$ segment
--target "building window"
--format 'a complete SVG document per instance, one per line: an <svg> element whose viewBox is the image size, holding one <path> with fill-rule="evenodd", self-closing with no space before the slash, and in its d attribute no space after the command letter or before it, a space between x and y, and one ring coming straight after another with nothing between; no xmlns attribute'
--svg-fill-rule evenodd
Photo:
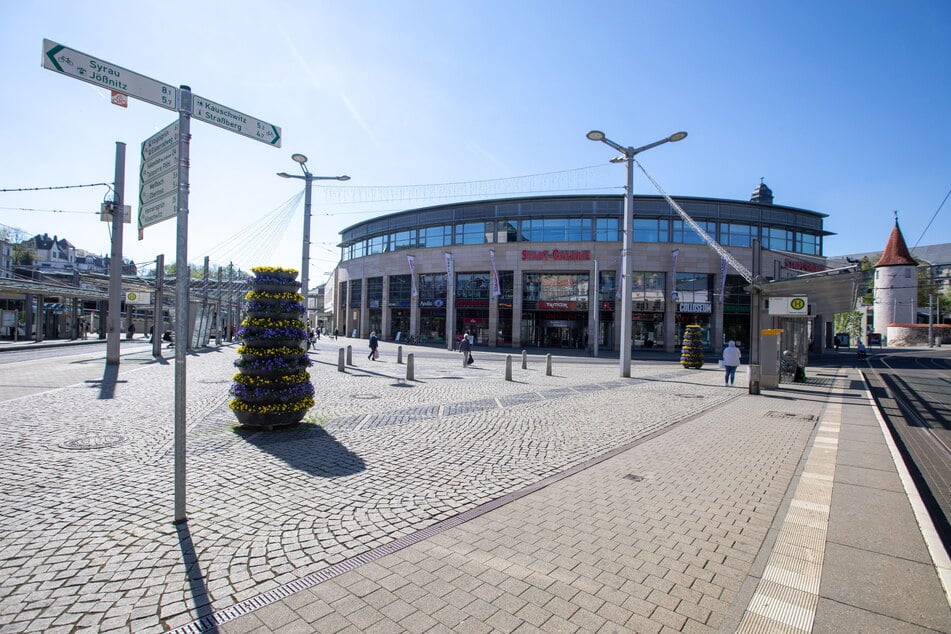
<svg viewBox="0 0 951 634"><path fill-rule="evenodd" d="M603 242L620 242L619 218L597 218L596 223L595 240Z"/></svg>
<svg viewBox="0 0 951 634"><path fill-rule="evenodd" d="M617 275L617 271L599 271L598 296L599 301L615 301L617 298L618 288L616 283Z"/></svg>
<svg viewBox="0 0 951 634"><path fill-rule="evenodd" d="M388 301L390 306L402 307L406 307L410 306L411 298L411 275L405 275L390 276L389 295Z"/></svg>
<svg viewBox="0 0 951 634"><path fill-rule="evenodd" d="M421 274L419 277L419 305L424 307L433 306L444 306L447 296L447 274L443 273L436 274Z"/></svg>
<svg viewBox="0 0 951 634"><path fill-rule="evenodd" d="M819 238L818 236L806 233L798 232L796 235L797 242L796 251L804 254L817 255L819 254Z"/></svg>
<svg viewBox="0 0 951 634"><path fill-rule="evenodd" d="M501 243L506 242L517 242L518 238L517 221L498 221L496 225L497 227L497 236L496 240Z"/></svg>
<svg viewBox="0 0 951 634"><path fill-rule="evenodd" d="M689 244L703 244L705 240L688 224L682 220L673 220L673 238L671 242ZM703 230L715 240L716 238L716 223L709 221L696 221L696 224L700 226Z"/></svg>
<svg viewBox="0 0 951 634"><path fill-rule="evenodd" d="M514 271L498 271L499 284L501 293L499 302L507 300L509 307L514 296Z"/></svg>
<svg viewBox="0 0 951 634"><path fill-rule="evenodd" d="M768 249L777 250L792 251L793 246L792 241L792 232L787 230L770 227L763 230L763 239L764 247Z"/></svg>
<svg viewBox="0 0 951 634"><path fill-rule="evenodd" d="M476 273L457 273L456 278L455 297L463 299L482 299L486 300L489 298L490 284L490 277L488 272L478 272Z"/></svg>
<svg viewBox="0 0 951 634"><path fill-rule="evenodd" d="M478 222L474 223L469 223L459 224L455 226L455 244L478 244L491 243L493 240L493 223L489 222Z"/></svg>
<svg viewBox="0 0 951 634"><path fill-rule="evenodd" d="M756 237L756 228L751 225L736 223L722 223L720 226L720 243L725 246L747 247L751 247L753 241Z"/></svg>
<svg viewBox="0 0 951 634"><path fill-rule="evenodd" d="M665 219L642 219L636 218L633 222L633 240L637 242L668 242L668 221Z"/></svg>
<svg viewBox="0 0 951 634"><path fill-rule="evenodd" d="M676 280L676 286L677 298L679 302L687 303L710 302L712 297L712 286L713 276L705 273L677 273Z"/></svg>
<svg viewBox="0 0 951 634"><path fill-rule="evenodd" d="M542 219L522 220L522 240L535 242L591 241L592 237L592 228L591 219L585 218L548 218Z"/></svg>
<svg viewBox="0 0 951 634"><path fill-rule="evenodd" d="M409 230L390 235L392 247L393 251L404 249L412 249L418 247L417 230Z"/></svg>
<svg viewBox="0 0 951 634"><path fill-rule="evenodd" d="M387 240L387 236L377 236L367 241L367 254L378 254L383 253L387 250L386 246Z"/></svg>
<svg viewBox="0 0 951 634"><path fill-rule="evenodd" d="M586 305L588 294L589 277L587 273L571 274L558 274L524 273L523 298L526 302L582 302Z"/></svg>
<svg viewBox="0 0 951 634"><path fill-rule="evenodd" d="M645 272L637 271L632 273L632 293L633 311L638 312L664 312L664 306L666 283L666 272Z"/></svg>
<svg viewBox="0 0 951 634"><path fill-rule="evenodd" d="M447 246L451 244L452 236L452 228L449 224L444 226L428 227L420 230L420 242L422 247L436 247Z"/></svg>
<svg viewBox="0 0 951 634"><path fill-rule="evenodd" d="M350 279L350 297L349 306L352 308L357 308L361 307L362 301L362 279Z"/></svg>
<svg viewBox="0 0 951 634"><path fill-rule="evenodd" d="M368 308L378 308L382 307L383 293L383 278L381 277L367 278L367 292Z"/></svg>

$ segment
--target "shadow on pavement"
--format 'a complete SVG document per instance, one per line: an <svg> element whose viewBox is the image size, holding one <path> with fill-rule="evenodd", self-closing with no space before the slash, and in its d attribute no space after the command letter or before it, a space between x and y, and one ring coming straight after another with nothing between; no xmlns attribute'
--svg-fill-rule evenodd
<svg viewBox="0 0 951 634"><path fill-rule="evenodd" d="M327 478L351 475L365 470L366 466L362 459L339 442L321 426L304 423L293 427L266 431L236 427L235 432L249 443L283 461L293 468L314 476Z"/></svg>
<svg viewBox="0 0 951 634"><path fill-rule="evenodd" d="M98 383L99 384L100 392L98 399L102 400L107 399L111 399L115 397L115 388L117 383L124 383L127 381L118 381L119 365L106 364L104 368L102 379L86 381L91 387Z"/></svg>
<svg viewBox="0 0 951 634"><path fill-rule="evenodd" d="M183 522L176 525L184 569L191 594L197 620L212 614L213 612L204 577L187 523ZM205 628L204 632L218 632L217 627L210 630Z"/></svg>

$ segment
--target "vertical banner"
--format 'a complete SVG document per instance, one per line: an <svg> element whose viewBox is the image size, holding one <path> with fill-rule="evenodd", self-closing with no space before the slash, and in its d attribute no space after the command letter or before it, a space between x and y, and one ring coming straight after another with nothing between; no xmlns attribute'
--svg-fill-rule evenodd
<svg viewBox="0 0 951 634"><path fill-rule="evenodd" d="M725 289L725 281L727 270L727 261L725 258L721 258L720 277L720 284L719 293L720 301L723 302L725 301L724 293Z"/></svg>
<svg viewBox="0 0 951 634"><path fill-rule="evenodd" d="M672 250L672 273L676 280L677 266L677 262L679 253L679 249Z"/></svg>
<svg viewBox="0 0 951 634"><path fill-rule="evenodd" d="M492 296L497 297L501 296L500 282L496 266L494 249L489 249L489 255L491 267L492 279L492 286L491 290Z"/></svg>
<svg viewBox="0 0 951 634"><path fill-rule="evenodd" d="M447 282L451 282L453 274L452 253L446 252L444 254L447 275L448 277Z"/></svg>
<svg viewBox="0 0 951 634"><path fill-rule="evenodd" d="M418 291L416 283L415 268L415 257L411 255L407 255L407 260L409 267L411 275L411 297L418 297Z"/></svg>

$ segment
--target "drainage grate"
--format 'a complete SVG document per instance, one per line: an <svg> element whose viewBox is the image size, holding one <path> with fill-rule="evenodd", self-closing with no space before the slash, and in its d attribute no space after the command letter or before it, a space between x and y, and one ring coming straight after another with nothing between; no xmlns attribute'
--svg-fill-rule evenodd
<svg viewBox="0 0 951 634"><path fill-rule="evenodd" d="M640 482L644 480L644 477L639 475L633 474L628 474L624 476L624 479L630 480L636 482Z"/></svg>
<svg viewBox="0 0 951 634"><path fill-rule="evenodd" d="M787 419L791 419L807 421L815 421L819 419L816 415L800 414L791 412L769 411L764 416L768 418Z"/></svg>
<svg viewBox="0 0 951 634"><path fill-rule="evenodd" d="M123 444L127 442L127 438L121 435L113 433L93 433L60 442L58 447L74 450L89 450L115 447Z"/></svg>
<svg viewBox="0 0 951 634"><path fill-rule="evenodd" d="M375 399L379 399L380 397L379 395L369 394L355 394L351 396L352 399L369 400Z"/></svg>
<svg viewBox="0 0 951 634"><path fill-rule="evenodd" d="M699 399L706 398L702 395L698 394L693 394L681 393L676 395L679 397L684 398L692 398Z"/></svg>

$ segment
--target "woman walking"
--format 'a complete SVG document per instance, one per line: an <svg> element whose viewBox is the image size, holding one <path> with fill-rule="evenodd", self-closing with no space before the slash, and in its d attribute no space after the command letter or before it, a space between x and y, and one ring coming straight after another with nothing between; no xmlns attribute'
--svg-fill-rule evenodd
<svg viewBox="0 0 951 634"><path fill-rule="evenodd" d="M723 350L723 364L725 371L725 385L732 386L734 382L737 368L740 364L741 354L740 349L736 346L734 341L730 340L727 347Z"/></svg>

